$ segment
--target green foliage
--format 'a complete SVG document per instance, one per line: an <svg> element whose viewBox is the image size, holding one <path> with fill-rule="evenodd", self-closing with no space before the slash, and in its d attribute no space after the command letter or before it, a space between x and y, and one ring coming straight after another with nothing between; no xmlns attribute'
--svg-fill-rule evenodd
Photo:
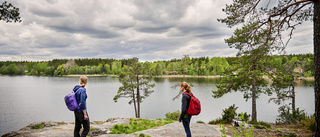
<svg viewBox="0 0 320 137"><path fill-rule="evenodd" d="M121 61L116 61L112 62L112 67L111 65L112 73L117 75L121 73L122 63Z"/></svg>
<svg viewBox="0 0 320 137"><path fill-rule="evenodd" d="M235 104L232 105L228 107L229 108L224 109L222 114L222 118L218 118L215 120L210 121L208 124L214 124L212 125L221 124L228 124L232 122L232 119L236 118L238 115L238 118L244 120L244 121L248 121L250 116L246 113L248 112L242 113L237 114L236 111L239 108L235 106Z"/></svg>
<svg viewBox="0 0 320 137"><path fill-rule="evenodd" d="M238 116L239 118L242 117L241 119L245 121L245 122L249 121L251 115L247 114L247 112L243 113L239 113Z"/></svg>
<svg viewBox="0 0 320 137"><path fill-rule="evenodd" d="M219 125L219 126L221 130L220 129L221 134L222 132L221 137L227 137L227 131L224 125L222 124Z"/></svg>
<svg viewBox="0 0 320 137"><path fill-rule="evenodd" d="M223 78L219 84L217 85L217 89L216 91L212 91L214 99L215 98L219 98L228 93L234 92L238 92L239 91L243 93L243 97L246 101L251 98L253 100L252 103L253 108L252 111L252 119L255 120L257 119L256 110L256 103L254 103L259 96L260 94L264 94L271 95L272 93L269 86L268 87L268 82L264 77L263 79L265 67L265 60L267 60L267 57L263 56L258 50L246 51L239 51L239 53L243 54L245 54L238 58L238 64L234 64L233 66L229 68L228 72L235 72L238 74L235 76L227 77Z"/></svg>
<svg viewBox="0 0 320 137"><path fill-rule="evenodd" d="M22 66L21 69L15 64L11 64L7 67L6 66L2 66L0 69L0 73L2 74L11 75L20 75L24 74L24 70Z"/></svg>
<svg viewBox="0 0 320 137"><path fill-rule="evenodd" d="M40 125L35 125L37 126L33 126L32 129L43 129L44 127Z"/></svg>
<svg viewBox="0 0 320 137"><path fill-rule="evenodd" d="M65 75L65 70L63 69L63 65L60 65L54 72L54 76L61 76Z"/></svg>
<svg viewBox="0 0 320 137"><path fill-rule="evenodd" d="M5 0L0 6L0 20L3 20L7 22L13 22L11 21L17 22L21 22L19 10L19 8L14 7L11 3L7 3Z"/></svg>
<svg viewBox="0 0 320 137"><path fill-rule="evenodd" d="M224 109L222 115L222 121L225 123L230 123L232 122L232 118L233 120L237 115L236 110L239 108L234 106L236 105L234 104L230 106L229 107L229 108Z"/></svg>
<svg viewBox="0 0 320 137"><path fill-rule="evenodd" d="M131 59L123 59L119 60L111 59L76 59L72 60L64 59L56 59L49 61L34 62L4 61L0 61L0 73L7 75L41 75L58 76L72 74L99 74L120 75L125 69L125 67L131 66L137 58L133 58ZM184 59L175 59L167 61L141 62L146 68L142 73L149 73L154 76L158 76L166 74L167 70L169 64L171 64L173 70L173 64L175 64L175 70L172 74L182 75L184 70L186 75L233 75L232 72L236 72L239 64L238 61L239 57L229 57L225 58L219 57L207 58L209 57L190 58L188 57ZM298 55L288 55L270 56L274 59L270 59L270 63L273 63L275 66L280 64L283 65L295 58L300 62L299 68L300 66L303 70L303 76L313 76L314 71L313 54L300 54ZM19 73L13 74L12 71L8 72L8 65L14 64L20 69ZM289 61L282 61L287 60Z"/></svg>
<svg viewBox="0 0 320 137"><path fill-rule="evenodd" d="M240 119L241 120L243 121L242 124L239 124L241 130L239 134L238 135L236 130L234 130L234 137L239 137L244 136L249 137L253 137L254 129L253 127L249 128L247 128L245 127L244 114L241 114Z"/></svg>
<svg viewBox="0 0 320 137"><path fill-rule="evenodd" d="M97 128L91 127L90 128L91 132L93 130L97 130Z"/></svg>
<svg viewBox="0 0 320 137"><path fill-rule="evenodd" d="M245 126L245 122L243 118L244 118L244 114L240 114L242 115L239 117L243 122L239 124L240 128L240 130L239 134L237 128L233 128L234 132L234 135L232 136L236 137L240 137L244 136L249 137L253 137L254 129L253 127L249 128L246 128ZM227 136L227 132L224 126L225 125L220 125L221 130L219 131L223 134L220 136L225 137Z"/></svg>
<svg viewBox="0 0 320 137"><path fill-rule="evenodd" d="M315 121L315 116L310 116L312 117L308 117L304 120L301 120L300 122L302 127L307 130L309 130L313 132L315 132L316 128L315 124L316 120Z"/></svg>
<svg viewBox="0 0 320 137"><path fill-rule="evenodd" d="M222 124L229 124L225 122L220 118L216 118L218 119L210 121L207 123L213 125Z"/></svg>
<svg viewBox="0 0 320 137"><path fill-rule="evenodd" d="M141 133L140 135L139 133L139 137L150 137L152 136L148 136Z"/></svg>
<svg viewBox="0 0 320 137"><path fill-rule="evenodd" d="M35 125L30 128L34 129L43 129L44 127L44 123L42 121L42 123Z"/></svg>
<svg viewBox="0 0 320 137"><path fill-rule="evenodd" d="M114 125L112 129L111 130L110 134L128 134L152 128L161 126L172 123L175 121L168 119L159 119L155 120L141 119L135 119L131 118L129 124L119 124Z"/></svg>
<svg viewBox="0 0 320 137"><path fill-rule="evenodd" d="M178 120L180 116L180 114L181 114L179 110L176 111L171 113L171 112L166 113L165 115L167 119Z"/></svg>
<svg viewBox="0 0 320 137"><path fill-rule="evenodd" d="M128 101L129 104L133 103L133 104L135 111L136 118L140 118L140 103L142 103L143 99L147 98L150 94L154 92L154 90L150 90L156 85L154 84L149 84L148 76L149 78L150 76L151 75L142 73L147 69L144 65L144 64L137 62L135 62L129 67L125 65L123 68L123 72L120 73L119 78L119 82L123 85L119 87L117 94L116 94L113 99L116 103L118 99L123 98L130 98L129 103Z"/></svg>
<svg viewBox="0 0 320 137"><path fill-rule="evenodd" d="M244 93L245 99L252 97L252 120L257 121L256 110L256 94L263 93L270 93L270 89L264 90L256 89L256 87L267 87L262 80L260 82L261 75L259 74L266 72L268 66L272 66L265 59L277 52L282 52L290 40L294 29L304 21L308 21L314 19L313 12L320 13L313 10L313 1L299 1L283 0L276 1L271 4L267 2L259 0L233 0L232 4L227 4L223 11L227 14L226 18L218 19L218 21L224 23L229 27L240 27L235 30L230 38L225 40L230 48L234 48L238 50L237 56L248 56L247 61L241 62L242 68L245 73L239 73L238 77L245 76L239 79L232 79L228 81L223 81L228 84L221 84L218 88L218 90L213 92L215 97L221 97L222 95L231 91L248 91L248 86L251 93ZM283 37L286 30L290 34L286 37ZM289 62L284 58L283 63ZM293 59L294 62L299 59ZM315 14L316 18L319 15ZM279 62L275 63L279 65ZM251 89L249 85L251 85Z"/></svg>
<svg viewBox="0 0 320 137"><path fill-rule="evenodd" d="M279 114L277 119L276 122L278 124L294 124L300 122L301 120L305 120L307 117L305 112L303 111L305 110L299 110L299 108L297 108L294 112L293 110L291 114L290 111L290 107L286 106L281 106L280 108L279 106L278 112L281 114Z"/></svg>
<svg viewBox="0 0 320 137"><path fill-rule="evenodd" d="M204 124L206 123L202 121L198 121L195 123L199 123Z"/></svg>

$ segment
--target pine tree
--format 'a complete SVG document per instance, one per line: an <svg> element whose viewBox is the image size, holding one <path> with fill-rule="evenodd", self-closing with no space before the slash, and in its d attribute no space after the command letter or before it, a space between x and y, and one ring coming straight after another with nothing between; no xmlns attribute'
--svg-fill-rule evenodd
<svg viewBox="0 0 320 137"><path fill-rule="evenodd" d="M146 74L143 73L144 70L147 69L142 63L136 62L131 65L133 66L124 66L123 69L122 73L120 73L119 78L119 80L122 84L117 93L117 95L115 95L113 99L116 103L119 98L131 98L131 100L127 103L131 104L133 103L136 118L140 118L140 103L142 103L143 99L147 98L150 94L154 92L154 91L150 89L152 88L156 85L154 84L149 84L149 82L147 78L151 76L148 73Z"/></svg>
<svg viewBox="0 0 320 137"><path fill-rule="evenodd" d="M315 136L320 136L320 69L320 0L280 0L276 1L248 0L233 0L233 4L227 5L223 10L227 15L227 17L223 19L218 20L225 23L230 27L236 26L242 24L245 26L249 24L256 24L256 27L248 28L249 35L259 35L258 33L262 30L266 30L265 33L268 34L266 37L261 37L265 39L265 42L261 44L266 46L267 49L268 47L282 45L282 48L279 48L279 50L283 50L287 46L288 42L291 38L294 29L305 21L313 21L314 25L313 29L314 33L314 52L315 90L315 109L316 129ZM281 35L284 31L288 31L289 33L288 41L283 41L283 35Z"/></svg>

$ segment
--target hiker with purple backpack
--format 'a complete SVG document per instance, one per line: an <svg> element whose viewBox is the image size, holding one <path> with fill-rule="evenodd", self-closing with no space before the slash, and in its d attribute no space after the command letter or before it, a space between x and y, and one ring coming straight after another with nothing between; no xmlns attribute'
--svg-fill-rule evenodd
<svg viewBox="0 0 320 137"><path fill-rule="evenodd" d="M84 127L83 131L81 135L81 137L84 137L88 135L90 128L90 124L89 117L87 111L86 102L87 96L85 86L87 85L88 79L86 76L81 76L80 79L80 85L76 85L73 90L75 93L76 91L75 95L77 102L79 105L79 109L75 111L74 110L75 120L74 137L80 137L80 133L79 133L82 126Z"/></svg>

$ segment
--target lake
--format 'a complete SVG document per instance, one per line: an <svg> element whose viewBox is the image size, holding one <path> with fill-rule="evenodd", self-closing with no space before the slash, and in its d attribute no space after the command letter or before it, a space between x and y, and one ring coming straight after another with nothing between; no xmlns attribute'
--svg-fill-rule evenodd
<svg viewBox="0 0 320 137"><path fill-rule="evenodd" d="M64 103L64 96L72 91L73 87L78 84L79 77L66 77L10 76L0 76L0 124L0 136L11 131L19 130L33 122L52 121L74 121L74 114L67 109ZM116 104L113 99L121 85L116 77L89 77L89 81L86 88L88 96L87 102L88 112L91 121L104 121L109 118L120 117L130 118L135 117L133 105L128 104L129 99L125 98L120 98ZM251 114L251 99L246 102L241 92L234 92L227 94L220 98L216 99L212 97L212 90L216 90L216 86L219 82L220 78L211 79L207 78L186 78L187 82L192 84L192 91L197 98L201 101L202 111L200 115L192 117L192 122L202 121L207 122L221 117L222 110L234 104L238 107L237 113L244 112ZM181 96L175 100L172 99L178 94L180 88L171 88L175 85L180 83L181 78L154 78L150 81L155 83L154 92L141 103L141 118L151 118L149 119L165 118L165 114L169 112L173 112L180 109L181 103ZM307 82L299 81L296 90L296 107L305 110L309 115L314 114L314 86L313 82ZM270 96L265 95L261 95L257 102L257 109L258 121L272 122L274 123L278 114L278 105L272 103L268 103Z"/></svg>

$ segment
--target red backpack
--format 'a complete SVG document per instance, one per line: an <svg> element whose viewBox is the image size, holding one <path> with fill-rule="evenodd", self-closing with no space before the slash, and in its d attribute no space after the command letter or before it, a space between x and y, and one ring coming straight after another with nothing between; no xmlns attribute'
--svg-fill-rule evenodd
<svg viewBox="0 0 320 137"><path fill-rule="evenodd" d="M201 108L200 101L194 96L192 95L194 94L188 94L190 93L186 92L183 94L187 94L191 97L188 110L187 109L187 114L190 115L196 115L200 114L201 110Z"/></svg>

